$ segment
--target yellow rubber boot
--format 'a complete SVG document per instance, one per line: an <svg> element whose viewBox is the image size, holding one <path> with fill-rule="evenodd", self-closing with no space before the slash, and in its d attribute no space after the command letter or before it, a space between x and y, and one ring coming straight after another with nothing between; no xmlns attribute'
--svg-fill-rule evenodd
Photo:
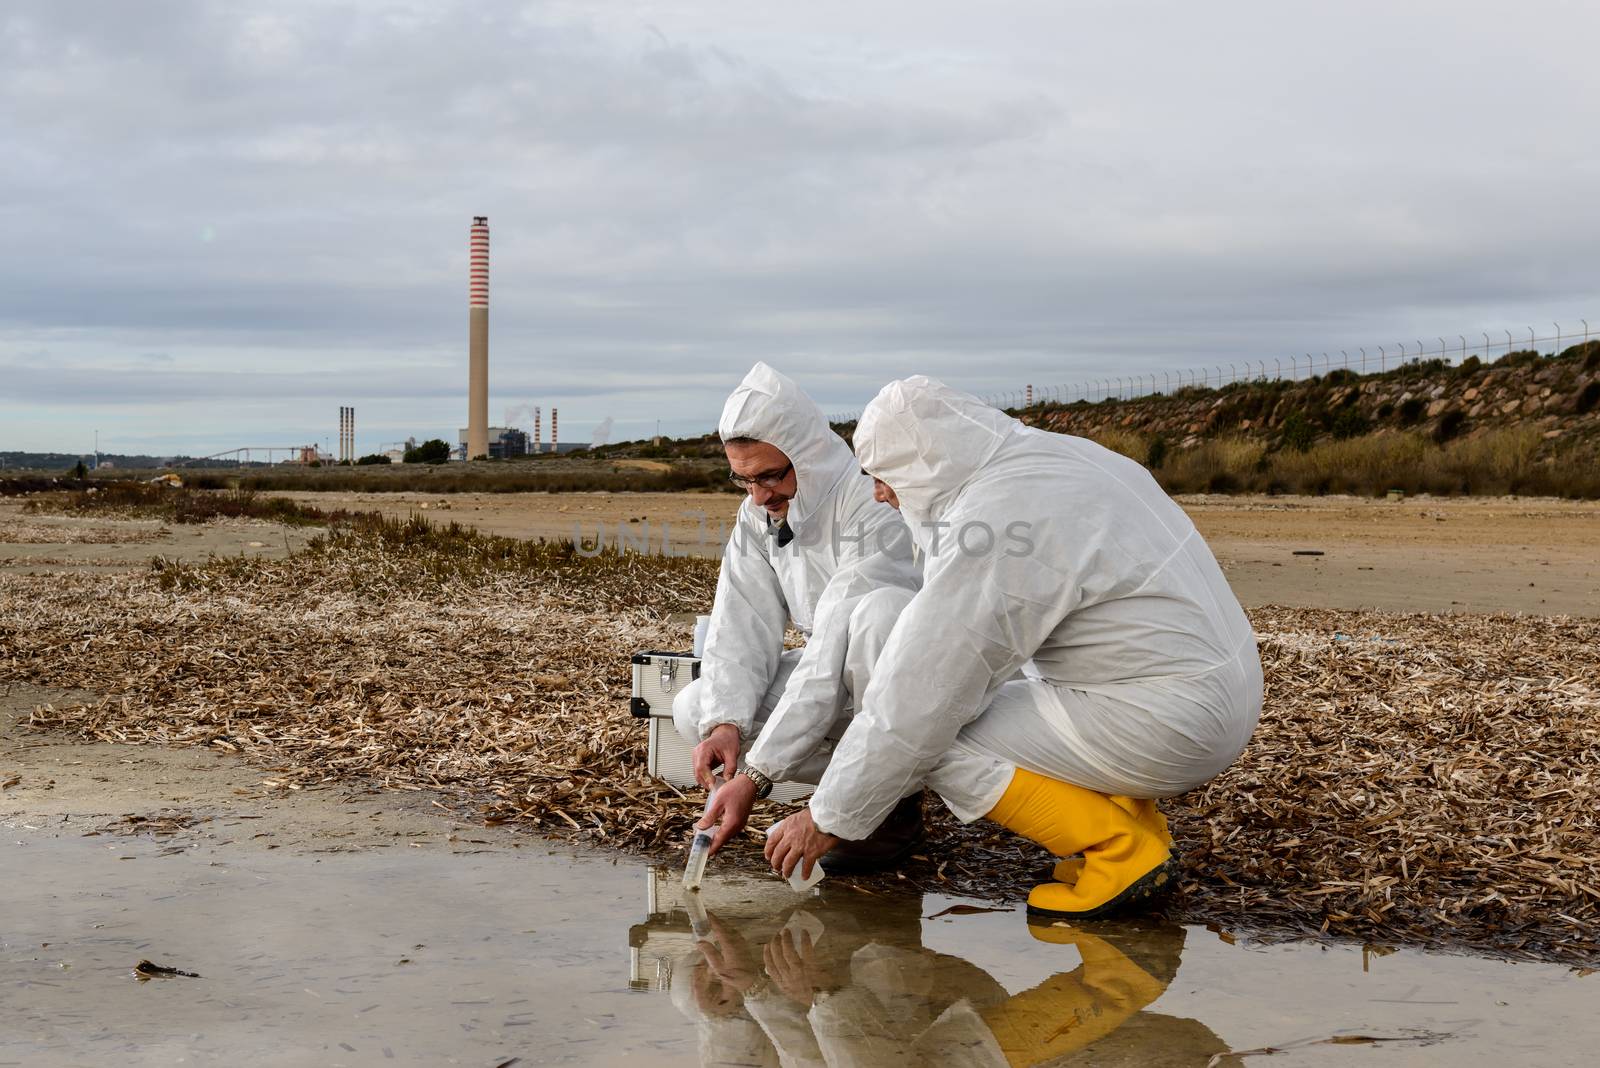
<svg viewBox="0 0 1600 1068"><path fill-rule="evenodd" d="M1161 996L1168 987L1103 940L1071 927L1030 928L1037 940L1076 946L1083 962L1074 972L1053 976L1033 988L980 1012L1011 1068L1041 1064L1090 1045L1113 1032L1135 1014Z"/></svg>
<svg viewBox="0 0 1600 1068"><path fill-rule="evenodd" d="M987 818L1041 845L1060 858L1083 852L1083 868L1072 885L1054 881L1036 886L1028 897L1029 915L1069 919L1089 919L1129 910L1167 888L1176 867L1165 838L1113 802L1107 795L1017 769L1004 795Z"/></svg>
<svg viewBox="0 0 1600 1068"><path fill-rule="evenodd" d="M1119 795L1108 795L1110 800L1143 824L1155 831L1170 851L1174 845L1168 829L1166 818L1160 811L1156 801L1148 799L1137 799ZM1057 862L1052 871L1052 879L1070 885L1075 884L1083 869L1084 859L1080 856L1074 856Z"/></svg>

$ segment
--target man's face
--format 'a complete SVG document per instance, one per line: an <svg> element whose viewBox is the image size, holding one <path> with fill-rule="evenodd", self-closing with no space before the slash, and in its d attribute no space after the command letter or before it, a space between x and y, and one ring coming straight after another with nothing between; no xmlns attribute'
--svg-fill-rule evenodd
<svg viewBox="0 0 1600 1068"><path fill-rule="evenodd" d="M888 504L898 510L900 506L896 492L880 479L874 478L874 499L879 502Z"/></svg>
<svg viewBox="0 0 1600 1068"><path fill-rule="evenodd" d="M747 492L755 503L764 509L774 521L786 518L790 502L797 490L797 478L789 459L782 451L769 443L757 442L747 444L725 443L725 450L731 470L736 475L748 478L769 478L783 472L782 478L769 487L752 481L747 487Z"/></svg>

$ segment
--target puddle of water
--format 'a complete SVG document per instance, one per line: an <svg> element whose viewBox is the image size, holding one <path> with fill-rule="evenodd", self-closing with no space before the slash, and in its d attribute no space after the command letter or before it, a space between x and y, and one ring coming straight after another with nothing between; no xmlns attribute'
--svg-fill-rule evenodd
<svg viewBox="0 0 1600 1068"><path fill-rule="evenodd" d="M1378 957L1353 947L1231 945L1206 930L1152 922L1031 929L1015 911L936 914L967 901L938 897L868 895L833 883L801 898L777 880L708 876L705 891L691 903L672 872L653 872L635 862L533 849L464 855L428 850L308 855L285 852L236 857L202 847L165 855L159 842L48 837L11 831L0 844L0 1065L228 1063L232 1065L549 1064L1204 1064L1217 1052L1278 1046L1270 1064L1589 1064L1599 1039L1600 976L1581 977L1569 969L1404 951ZM203 978L136 981L131 968L142 959L199 973ZM1376 1045L1319 1042L1338 1035L1401 1039Z"/></svg>

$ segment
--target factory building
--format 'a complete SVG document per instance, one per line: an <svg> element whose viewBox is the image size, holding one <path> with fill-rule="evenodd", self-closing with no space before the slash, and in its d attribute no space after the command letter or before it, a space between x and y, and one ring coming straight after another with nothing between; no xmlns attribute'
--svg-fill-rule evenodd
<svg viewBox="0 0 1600 1068"><path fill-rule="evenodd" d="M486 452L482 453L492 459L518 457L529 454L531 450L530 436L524 431L513 427L491 427L485 427ZM458 445L452 454L459 459L467 459L471 438L471 428L460 428L458 435Z"/></svg>

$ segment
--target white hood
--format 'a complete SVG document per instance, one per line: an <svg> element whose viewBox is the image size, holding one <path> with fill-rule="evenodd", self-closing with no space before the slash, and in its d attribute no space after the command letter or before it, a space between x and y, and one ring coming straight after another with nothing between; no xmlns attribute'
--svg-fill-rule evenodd
<svg viewBox="0 0 1600 1068"><path fill-rule="evenodd" d="M787 521L797 534L844 478L858 470L848 444L832 429L818 406L790 379L764 363L757 362L726 401L719 423L719 435L724 441L741 436L772 444L786 454L794 466L798 489L790 504Z"/></svg>
<svg viewBox="0 0 1600 1068"><path fill-rule="evenodd" d="M899 499L901 511L915 533L920 524L938 520L953 499L980 469L985 467L1011 434L1026 431L1024 425L972 396L957 391L933 379L920 375L888 383L862 412L853 440L862 468L891 487Z"/></svg>

